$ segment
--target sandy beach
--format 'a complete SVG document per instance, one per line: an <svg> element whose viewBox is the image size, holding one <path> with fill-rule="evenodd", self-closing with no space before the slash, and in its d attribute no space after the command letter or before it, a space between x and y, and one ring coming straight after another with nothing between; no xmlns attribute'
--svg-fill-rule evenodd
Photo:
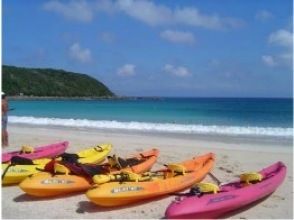
<svg viewBox="0 0 294 220"><path fill-rule="evenodd" d="M36 127L9 125L10 146L3 151L19 149L22 144L41 145L66 140L71 142L67 152L75 152L86 147L104 143L113 143L113 149L111 154L126 155L146 149L157 147L160 151L160 157L154 169L162 167L162 164L181 161L208 152L214 152L216 156L216 163L212 173L224 183L236 178L236 175L246 171L257 171L279 160L284 162L289 168L284 182L271 196L249 209L230 216L230 218L243 219L261 218L266 219L293 219L293 182L292 145L291 141L267 141L268 138L252 140L248 138L212 137L184 135L135 133L127 133L110 130L105 131L55 127ZM9 219L125 219L158 219L163 218L166 207L175 197L169 196L136 205L108 209L99 207L91 203L86 197L84 193L47 199L34 198L23 193L17 186L2 187L2 219ZM207 176L205 180L211 180Z"/></svg>

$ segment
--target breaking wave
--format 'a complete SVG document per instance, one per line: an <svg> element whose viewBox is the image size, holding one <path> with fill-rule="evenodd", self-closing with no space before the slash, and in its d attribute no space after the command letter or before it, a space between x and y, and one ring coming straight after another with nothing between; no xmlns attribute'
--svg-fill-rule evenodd
<svg viewBox="0 0 294 220"><path fill-rule="evenodd" d="M254 127L230 126L212 125L190 124L157 123L143 122L137 122L133 121L129 122L112 121L102 120L74 119L49 118L41 117L36 117L26 116L22 117L18 116L9 116L9 123L31 124L30 125L54 126L77 127L86 128L109 129L117 129L138 131L153 132L179 133L182 134L208 134L229 135L233 135L240 136L244 135L249 136L262 136L285 137L292 137L293 133L293 128L269 127Z"/></svg>

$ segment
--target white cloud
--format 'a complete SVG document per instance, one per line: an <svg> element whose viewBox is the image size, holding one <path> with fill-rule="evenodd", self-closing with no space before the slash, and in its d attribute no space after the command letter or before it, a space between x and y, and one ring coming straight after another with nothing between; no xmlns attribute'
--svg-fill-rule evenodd
<svg viewBox="0 0 294 220"><path fill-rule="evenodd" d="M238 19L226 17L220 17L219 15L215 14L211 15L207 15L200 13L198 9L193 7L185 7L187 8L180 9L176 9L174 13L175 22L178 23L197 27L201 27L211 29L217 29L234 28L243 25L242 21Z"/></svg>
<svg viewBox="0 0 294 220"><path fill-rule="evenodd" d="M103 11L107 13L124 13L129 16L140 21L152 26L165 25L177 25L179 24L191 26L200 27L211 29L221 29L238 27L243 24L243 21L235 18L227 17L222 17L216 14L206 14L202 13L195 7L171 8L164 5L156 4L155 1L139 0L118 0L114 1L108 0L90 1L88 2L84 0L72 0L66 3L60 0L52 0L44 4L44 9L58 13L62 15L68 19L80 21L84 22L88 22L92 20L95 12Z"/></svg>
<svg viewBox="0 0 294 220"><path fill-rule="evenodd" d="M126 14L149 25L153 26L164 25L174 25L181 24L191 26L207 28L212 29L218 29L231 28L237 27L243 24L243 21L234 18L226 17L220 17L218 14L208 15L199 12L199 10L195 7L189 7L172 9L166 6L157 4L151 1L141 0L116 0L111 7L108 2L107 7L99 7L99 11L104 8L106 9L103 11L109 12L109 7L114 11L124 12Z"/></svg>
<svg viewBox="0 0 294 220"><path fill-rule="evenodd" d="M197 8L187 7L186 8L180 9L176 9L174 12L174 16L173 16L175 23L185 24L186 25L202 27L210 29L221 29L231 25L232 24L226 22L225 19L222 18L217 15L207 15L201 14Z"/></svg>
<svg viewBox="0 0 294 220"><path fill-rule="evenodd" d="M117 9L124 12L128 15L141 21L150 25L158 25L162 24L171 23L170 22L172 18L172 11L167 7L159 5L155 5L153 2L149 1L145 1L141 0L137 1L129 0L118 0L115 5Z"/></svg>
<svg viewBox="0 0 294 220"><path fill-rule="evenodd" d="M161 38L162 38L171 42L176 43L186 43L191 44L195 42L195 39L193 33L189 32L178 31L166 30L160 33Z"/></svg>
<svg viewBox="0 0 294 220"><path fill-rule="evenodd" d="M292 53L284 53L274 56L270 55L266 55L262 56L262 59L264 63L268 66L272 67L279 66L284 66L293 68L292 67L293 57Z"/></svg>
<svg viewBox="0 0 294 220"><path fill-rule="evenodd" d="M256 19L262 21L266 21L272 18L273 16L269 11L265 10L261 10L257 12L255 16Z"/></svg>
<svg viewBox="0 0 294 220"><path fill-rule="evenodd" d="M269 43L270 43L286 47L291 48L292 48L293 40L293 33L284 29L281 29L277 31L270 34L269 39Z"/></svg>
<svg viewBox="0 0 294 220"><path fill-rule="evenodd" d="M135 70L136 66L132 64L126 64L122 66L123 67L118 68L117 73L118 75L123 76L130 76L135 75Z"/></svg>
<svg viewBox="0 0 294 220"><path fill-rule="evenodd" d="M89 22L91 21L93 17L93 13L91 8L86 1L82 0L78 1L73 1L73 0L67 3L61 2L57 0L53 0L48 2L44 4L44 9L46 10L55 12L62 15L66 18L70 20L72 20L84 22Z"/></svg>
<svg viewBox="0 0 294 220"><path fill-rule="evenodd" d="M271 66L271 67L276 65L277 64L274 58L272 57L274 56L267 55L263 55L262 58L262 60L266 65Z"/></svg>
<svg viewBox="0 0 294 220"><path fill-rule="evenodd" d="M189 70L185 67L179 66L178 67L168 64L166 64L163 69L166 72L173 75L181 77L185 77L190 75L190 74Z"/></svg>
<svg viewBox="0 0 294 220"><path fill-rule="evenodd" d="M280 29L280 30L274 32L269 35L268 42L271 44L276 45L282 48L282 52L278 54L262 56L262 60L269 66L273 67L274 66L286 66L292 68L293 58L293 33L289 31L284 29Z"/></svg>
<svg viewBox="0 0 294 220"><path fill-rule="evenodd" d="M91 51L87 48L84 49L80 47L81 46L77 43L74 43L69 49L69 54L71 58L82 63L86 63L91 61L92 60L91 55Z"/></svg>

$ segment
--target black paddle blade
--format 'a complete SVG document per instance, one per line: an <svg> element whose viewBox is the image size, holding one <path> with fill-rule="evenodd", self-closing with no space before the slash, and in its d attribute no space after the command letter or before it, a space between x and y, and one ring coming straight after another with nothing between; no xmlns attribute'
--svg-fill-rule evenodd
<svg viewBox="0 0 294 220"><path fill-rule="evenodd" d="M11 159L11 164L16 165L34 165L33 161L30 159L18 156L13 156Z"/></svg>
<svg viewBox="0 0 294 220"><path fill-rule="evenodd" d="M70 163L78 163L78 159L81 158L76 154L66 153L62 153L64 154L59 155L62 159L62 161Z"/></svg>

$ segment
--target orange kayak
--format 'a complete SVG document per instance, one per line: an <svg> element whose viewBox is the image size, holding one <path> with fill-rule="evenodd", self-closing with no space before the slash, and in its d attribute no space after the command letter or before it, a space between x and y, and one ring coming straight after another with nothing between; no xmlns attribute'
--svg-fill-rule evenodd
<svg viewBox="0 0 294 220"><path fill-rule="evenodd" d="M107 207L125 205L156 197L183 190L191 186L196 182L200 182L213 167L215 160L215 156L212 152L195 158L177 164L169 164L166 169L158 170L160 171L151 172L141 175L125 172L121 173L123 178L120 177L118 181L114 181L97 185L87 191L86 196L94 203L98 205ZM94 182L98 182L102 179L95 176L93 176Z"/></svg>
<svg viewBox="0 0 294 220"><path fill-rule="evenodd" d="M86 166L87 170L94 170L94 173L88 173L88 175L81 175L81 176L72 174L72 172L68 173L61 174L55 173L54 175L48 172L41 172L27 178L20 183L19 186L23 191L30 195L41 197L45 197L54 196L77 192L85 191L91 187L92 183L92 176L100 173L98 169L102 170L106 167L110 168L105 173L118 173L122 171L127 171L137 173L141 173L150 170L153 165L156 161L159 154L159 150L155 149L151 149L151 150L136 154L132 156L125 159L119 158L120 163L120 167L116 166L111 167L110 158L108 163L103 163L105 164L93 166L94 165ZM137 162L129 165L125 164L131 161ZM85 167L85 164L80 166Z"/></svg>

